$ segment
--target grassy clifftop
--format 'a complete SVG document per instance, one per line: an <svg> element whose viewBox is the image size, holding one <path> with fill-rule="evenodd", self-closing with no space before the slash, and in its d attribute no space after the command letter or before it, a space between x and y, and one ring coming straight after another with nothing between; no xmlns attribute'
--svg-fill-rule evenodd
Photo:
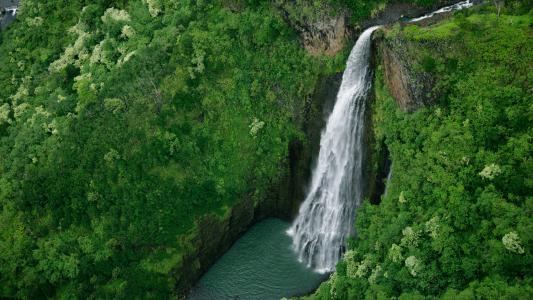
<svg viewBox="0 0 533 300"><path fill-rule="evenodd" d="M512 16L483 13L469 15L465 12L434 26L426 27L408 26L402 29L398 26L384 31L384 39L402 41L410 50L417 49L410 67L430 73L437 79L432 91L438 96L433 104L409 113L401 109L384 84L382 65L376 71L374 114L374 127L376 138L385 142L391 154L393 175L386 195L379 206L367 204L358 211L356 228L358 234L346 256L328 282L324 283L310 299L388 299L393 296L402 299L444 298L449 299L527 299L533 295L533 230L533 116L532 95L533 35L531 15Z"/></svg>

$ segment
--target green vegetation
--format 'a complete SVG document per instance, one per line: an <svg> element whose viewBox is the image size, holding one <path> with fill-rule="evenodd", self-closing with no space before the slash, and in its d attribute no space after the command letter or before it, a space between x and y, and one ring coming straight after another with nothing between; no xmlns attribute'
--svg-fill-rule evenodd
<svg viewBox="0 0 533 300"><path fill-rule="evenodd" d="M407 0L403 1L387 0L368 0L364 1L358 0L332 0L331 2L342 7L348 8L351 12L352 20L355 23L371 16L375 16L380 12L384 10L387 6L400 3L412 4L412 5L420 7L438 7L448 5L455 2L461 2L459 1L433 0ZM495 1L502 8L502 12L522 13L527 13L533 4L533 0L508 0L504 1Z"/></svg>
<svg viewBox="0 0 533 300"><path fill-rule="evenodd" d="M175 281L171 271L182 263L188 235L195 232L195 220L209 213L223 216L244 196L260 202L282 171L290 140L306 138L300 129L308 103L317 81L344 66L345 52L333 58L312 57L303 50L293 30L284 21L272 2L253 0L185 1L163 0L23 0L17 19L0 38L0 298L40 299L45 298L172 298ZM423 28L413 26L388 30L386 38L398 38L419 46L420 60L412 63L439 78L434 92L440 96L439 103L410 114L400 111L382 83L382 71L378 68L374 114L377 145L386 144L392 156L394 175L387 195L380 206L365 205L358 213L356 240L330 281L324 283L312 298L329 299L442 297L447 298L528 298L533 294L532 281L533 140L532 71L533 60L531 1L508 1L498 18L495 14L460 15L435 27ZM351 9L354 23L377 12L393 1L298 1L287 4L293 17L303 20L335 11L337 5ZM412 0L416 5L434 5L438 0Z"/></svg>
<svg viewBox="0 0 533 300"><path fill-rule="evenodd" d="M298 43L294 32L284 23L276 10L267 4L240 1L236 10L222 2L153 0L121 1L52 1L24 0L17 20L0 37L0 227L0 297L39 298L94 298L169 297L174 286L169 271L181 262L180 236L191 231L198 216L214 212L221 215L238 200L250 195L259 200L279 173L291 139L304 139L298 127L302 120L305 103L320 76L334 71L331 60L309 57Z"/></svg>
<svg viewBox="0 0 533 300"><path fill-rule="evenodd" d="M391 154L393 174L388 192L378 207L367 203L359 210L356 227L358 235L329 281L323 284L315 294L305 299L419 299L530 299L533 293L533 125L532 67L533 63L532 15L513 16L488 13L470 15L465 11L439 25L424 28L413 26L385 30L385 39L401 39L408 49L418 49L413 64L433 74L438 80L433 92L441 97L434 106L422 108L411 114L400 109L383 84L383 70L378 68L376 76L374 114L376 138L385 142Z"/></svg>

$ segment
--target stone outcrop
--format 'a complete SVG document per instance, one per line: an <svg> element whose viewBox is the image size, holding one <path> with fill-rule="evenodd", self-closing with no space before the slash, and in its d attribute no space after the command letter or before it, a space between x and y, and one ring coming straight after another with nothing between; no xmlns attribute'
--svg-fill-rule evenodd
<svg viewBox="0 0 533 300"><path fill-rule="evenodd" d="M323 3L319 8L315 7L312 3L308 3L304 1L297 3L290 1L278 1L274 3L281 13L284 19L298 34L303 47L312 55L318 55L322 54L329 55L335 55L344 48L345 41L350 38L352 29L349 25L349 13L345 10L336 11L328 4ZM308 10L309 14L301 13Z"/></svg>
<svg viewBox="0 0 533 300"><path fill-rule="evenodd" d="M402 110L411 112L422 106L431 104L436 101L437 97L433 90L436 80L435 76L423 67L420 63L423 58L420 51L411 51L421 45L414 45L413 42L405 40L400 37L386 37L382 31L374 36L374 39L384 72L384 82L390 93L395 98Z"/></svg>

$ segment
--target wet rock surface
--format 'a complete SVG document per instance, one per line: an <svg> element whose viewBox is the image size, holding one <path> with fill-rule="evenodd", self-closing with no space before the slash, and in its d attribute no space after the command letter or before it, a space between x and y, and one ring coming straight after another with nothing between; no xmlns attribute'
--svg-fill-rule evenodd
<svg viewBox="0 0 533 300"><path fill-rule="evenodd" d="M313 6L312 3L306 4L305 2L296 4L291 1L282 1L275 4L284 19L298 34L303 47L312 55L318 55L322 54L329 55L335 55L344 48L344 43L352 34L352 29L349 25L349 12L345 10L336 11L331 5L324 4L318 8ZM296 5L304 5L308 11L312 11L312 13L305 15L295 14L303 9L295 9Z"/></svg>

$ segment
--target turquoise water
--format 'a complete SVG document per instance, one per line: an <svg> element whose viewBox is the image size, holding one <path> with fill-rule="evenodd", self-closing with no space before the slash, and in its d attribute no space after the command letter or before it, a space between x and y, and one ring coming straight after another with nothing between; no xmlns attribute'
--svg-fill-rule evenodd
<svg viewBox="0 0 533 300"><path fill-rule="evenodd" d="M291 225L281 220L272 218L264 220L253 227L233 245L231 249L220 258L200 280L196 287L192 290L188 298L190 300L218 300L229 299L250 300L257 299L266 300L305 294L313 291L325 279L325 275L316 273L297 261L296 255L291 248L292 239L285 232Z"/></svg>

